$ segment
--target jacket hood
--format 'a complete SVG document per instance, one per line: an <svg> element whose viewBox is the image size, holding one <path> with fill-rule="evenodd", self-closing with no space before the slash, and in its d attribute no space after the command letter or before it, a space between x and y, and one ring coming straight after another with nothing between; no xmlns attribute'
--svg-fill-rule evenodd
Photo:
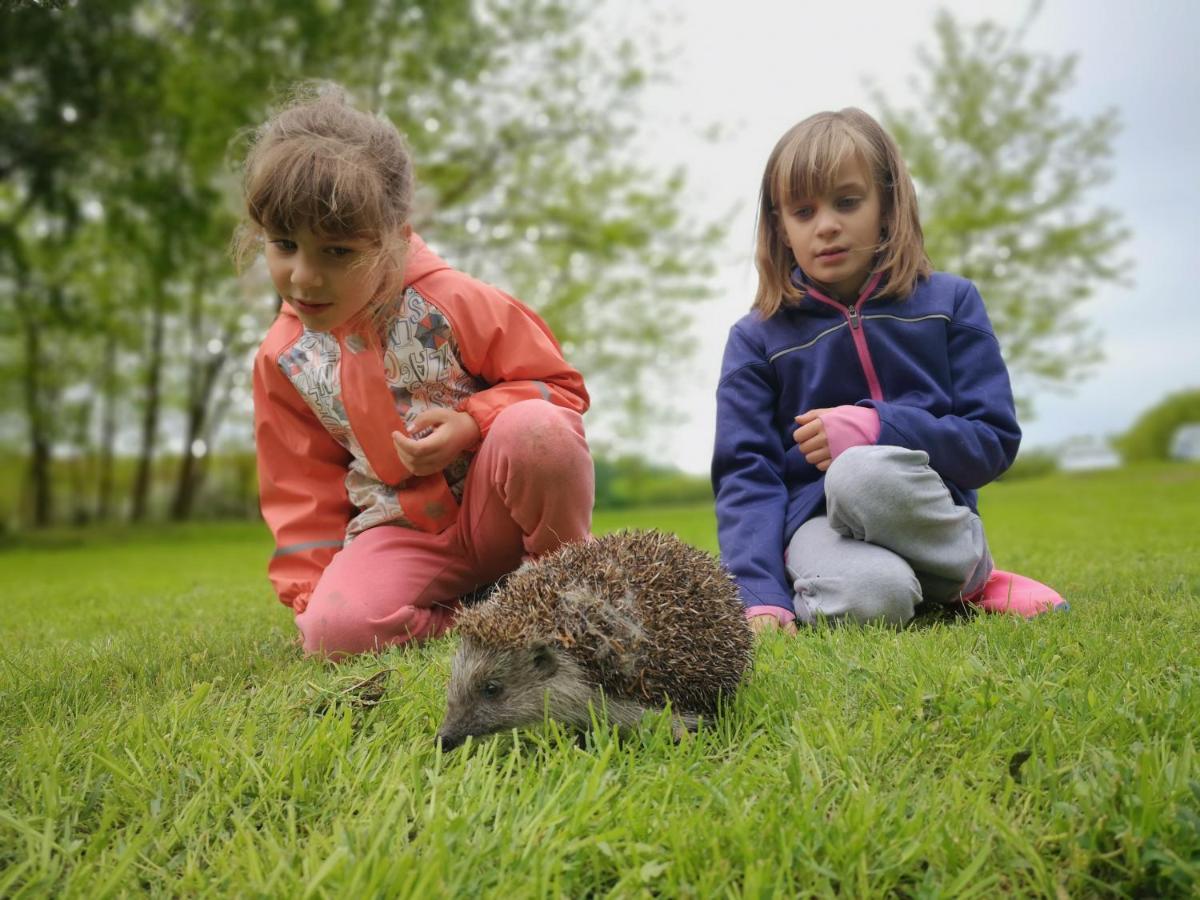
<svg viewBox="0 0 1200 900"><path fill-rule="evenodd" d="M404 282L405 287L434 272L450 268L449 264L431 250L417 233L413 232L410 239L408 256L405 267Z"/></svg>

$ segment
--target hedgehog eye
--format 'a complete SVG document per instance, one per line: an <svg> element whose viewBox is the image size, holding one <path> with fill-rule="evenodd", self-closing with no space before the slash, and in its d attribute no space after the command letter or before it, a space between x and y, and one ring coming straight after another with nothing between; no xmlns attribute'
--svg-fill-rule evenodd
<svg viewBox="0 0 1200 900"><path fill-rule="evenodd" d="M488 699L494 699L502 692L502 685L498 682L493 680L485 683L480 690L482 696Z"/></svg>

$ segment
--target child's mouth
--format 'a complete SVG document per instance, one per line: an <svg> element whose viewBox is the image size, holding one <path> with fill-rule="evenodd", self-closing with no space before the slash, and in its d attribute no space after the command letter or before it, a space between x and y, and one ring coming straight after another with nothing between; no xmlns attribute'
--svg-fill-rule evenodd
<svg viewBox="0 0 1200 900"><path fill-rule="evenodd" d="M326 303L318 303L305 301L298 298L292 297L292 302L300 310L307 313L316 313L320 312L332 304Z"/></svg>

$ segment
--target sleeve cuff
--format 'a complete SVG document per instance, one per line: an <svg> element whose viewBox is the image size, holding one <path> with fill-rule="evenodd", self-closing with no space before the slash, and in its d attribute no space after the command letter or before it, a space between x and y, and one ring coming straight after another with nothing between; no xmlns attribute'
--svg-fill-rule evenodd
<svg viewBox="0 0 1200 900"><path fill-rule="evenodd" d="M767 605L751 606L746 609L746 617L750 618L762 615L770 615L775 617L781 626L794 621L796 617L794 613L781 607Z"/></svg>
<svg viewBox="0 0 1200 900"><path fill-rule="evenodd" d="M827 411L820 416L828 441L831 458L835 459L850 447L877 444L881 429L878 412L874 408L848 405L842 405Z"/></svg>

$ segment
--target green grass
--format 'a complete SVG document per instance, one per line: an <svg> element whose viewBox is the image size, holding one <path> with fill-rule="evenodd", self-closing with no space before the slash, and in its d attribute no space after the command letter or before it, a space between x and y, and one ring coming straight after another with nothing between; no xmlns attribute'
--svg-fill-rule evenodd
<svg viewBox="0 0 1200 900"><path fill-rule="evenodd" d="M1200 467L1164 466L996 485L984 493L983 508L997 562L1055 584L1070 597L1072 611L1027 622L1004 617L930 618L909 629L825 628L761 641L752 677L723 718L677 745L661 716L624 739L597 727L582 746L555 726L498 738L443 757L434 746L453 639L331 666L300 658L287 611L274 602L262 574L269 543L259 526L225 525L27 539L0 555L0 896L227 895L312 896L996 896L1195 896L1200 887L1200 538ZM702 507L598 516L597 528L663 526L708 549L716 547L711 509Z"/></svg>

